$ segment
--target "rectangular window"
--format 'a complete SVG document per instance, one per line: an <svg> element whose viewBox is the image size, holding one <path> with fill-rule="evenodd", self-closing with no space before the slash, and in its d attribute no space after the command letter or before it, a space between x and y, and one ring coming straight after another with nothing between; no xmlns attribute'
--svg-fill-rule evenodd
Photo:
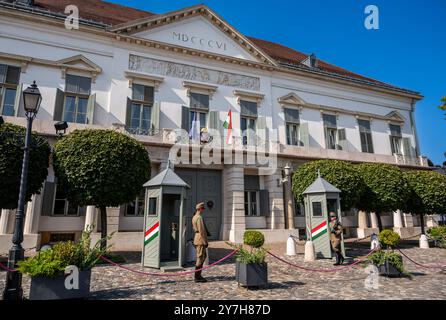
<svg viewBox="0 0 446 320"><path fill-rule="evenodd" d="M312 205L313 217L322 217L322 203L320 202L312 202Z"/></svg>
<svg viewBox="0 0 446 320"><path fill-rule="evenodd" d="M132 84L132 98L130 108L130 128L127 128L130 133L135 134L143 135L147 135L151 134L152 116L152 110L154 98L154 88L152 87L136 84Z"/></svg>
<svg viewBox="0 0 446 320"><path fill-rule="evenodd" d="M245 211L245 215L248 216L259 216L259 199L258 197L260 192L251 190L245 190L244 195Z"/></svg>
<svg viewBox="0 0 446 320"><path fill-rule="evenodd" d="M142 190L140 194L135 200L131 202L126 205L125 215L128 216L144 216L144 212L145 198L144 190Z"/></svg>
<svg viewBox="0 0 446 320"><path fill-rule="evenodd" d="M402 155L402 141L401 126L397 125L390 124L389 126L390 132L390 141L392 154Z"/></svg>
<svg viewBox="0 0 446 320"><path fill-rule="evenodd" d="M205 128L207 128L207 118L209 107L209 102L210 100L209 95L202 94L194 92L190 92L189 96L190 100L189 108L190 106L189 123L189 128L191 128L194 120L199 122L200 131Z"/></svg>
<svg viewBox="0 0 446 320"><path fill-rule="evenodd" d="M19 83L21 68L17 67L0 64L0 115L11 116L15 116L15 103L17 91L17 86Z"/></svg>
<svg viewBox="0 0 446 320"><path fill-rule="evenodd" d="M75 123L86 124L89 122L87 117L88 111L88 101L90 96L91 88L91 79L86 77L71 75L66 75L65 98L64 105L63 120L68 122Z"/></svg>
<svg viewBox="0 0 446 320"><path fill-rule="evenodd" d="M294 201L294 216L304 216L305 214L304 210L304 206L300 203L299 203L296 201Z"/></svg>
<svg viewBox="0 0 446 320"><path fill-rule="evenodd" d="M193 109L204 109L208 110L209 108L209 102L210 100L209 95L202 94L193 92L190 92L190 108Z"/></svg>
<svg viewBox="0 0 446 320"><path fill-rule="evenodd" d="M370 121L366 120L358 119L359 130L360 134L361 148L362 152L370 153L374 153L373 145L372 140L372 135L370 127Z"/></svg>
<svg viewBox="0 0 446 320"><path fill-rule="evenodd" d="M77 216L85 214L86 210L86 207L80 207L69 202L66 198L66 194L65 190L61 185L57 185L56 188L54 203L53 212L53 216Z"/></svg>
<svg viewBox="0 0 446 320"><path fill-rule="evenodd" d="M254 146L255 144L256 124L256 119L253 118L241 117L241 121L242 141L243 145L247 145Z"/></svg>
<svg viewBox="0 0 446 320"><path fill-rule="evenodd" d="M286 130L286 134L287 144L290 145L296 145L296 146L300 145L299 126L300 123L299 118L299 110L295 109L291 109L285 108L284 110L285 116Z"/></svg>
<svg viewBox="0 0 446 320"><path fill-rule="evenodd" d="M338 143L337 139L338 134L336 117L335 115L323 114L323 119L325 132L326 144L327 149L337 149L337 145Z"/></svg>
<svg viewBox="0 0 446 320"><path fill-rule="evenodd" d="M153 197L149 198L148 215L151 216L156 216L157 214L157 199L158 198Z"/></svg>

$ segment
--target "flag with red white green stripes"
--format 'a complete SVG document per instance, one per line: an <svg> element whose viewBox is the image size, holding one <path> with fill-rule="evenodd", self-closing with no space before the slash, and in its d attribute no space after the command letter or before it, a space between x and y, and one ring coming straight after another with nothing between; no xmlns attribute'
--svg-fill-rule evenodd
<svg viewBox="0 0 446 320"><path fill-rule="evenodd" d="M153 225L145 232L144 245L146 245L148 244L156 238L159 234L159 221Z"/></svg>
<svg viewBox="0 0 446 320"><path fill-rule="evenodd" d="M315 227L311 230L311 238L313 242L315 240L324 234L326 234L328 230L328 227L327 222L325 219L324 221Z"/></svg>

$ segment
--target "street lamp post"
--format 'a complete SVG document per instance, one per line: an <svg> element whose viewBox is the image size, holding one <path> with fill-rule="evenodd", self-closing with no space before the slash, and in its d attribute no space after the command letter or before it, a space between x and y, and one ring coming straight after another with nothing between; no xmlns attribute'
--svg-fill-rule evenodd
<svg viewBox="0 0 446 320"><path fill-rule="evenodd" d="M8 265L9 271L7 272L6 283L3 295L3 300L20 300L23 298L22 279L21 273L10 270L17 268L17 262L24 259L24 251L21 244L23 240L24 214L24 210L27 186L29 155L30 141L32 129L32 123L39 109L42 98L38 88L35 82L23 92L23 97L25 113L27 118L27 126L25 138L24 152L20 185L20 190L18 204L15 219L15 223L14 232L12 240L13 244L9 252L8 261Z"/></svg>

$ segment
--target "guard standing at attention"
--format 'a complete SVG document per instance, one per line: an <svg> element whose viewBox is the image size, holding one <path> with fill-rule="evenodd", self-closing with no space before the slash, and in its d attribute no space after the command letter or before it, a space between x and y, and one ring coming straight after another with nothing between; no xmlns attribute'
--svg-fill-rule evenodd
<svg viewBox="0 0 446 320"><path fill-rule="evenodd" d="M337 216L335 212L330 212L330 224L329 222L330 230L330 238L331 246L336 258L336 263L333 265L339 265L343 263L344 262L344 258L342 254L341 241L341 236L343 231L341 223L338 220Z"/></svg>
<svg viewBox="0 0 446 320"><path fill-rule="evenodd" d="M206 259L206 250L208 246L208 236L210 236L203 219L202 214L205 209L205 204L202 202L196 205L196 210L194 215L192 219L192 223L193 229L195 233L194 238L194 244L196 251L196 265L195 270L202 269L204 263ZM195 272L194 282L207 282L207 280L201 276L201 270Z"/></svg>

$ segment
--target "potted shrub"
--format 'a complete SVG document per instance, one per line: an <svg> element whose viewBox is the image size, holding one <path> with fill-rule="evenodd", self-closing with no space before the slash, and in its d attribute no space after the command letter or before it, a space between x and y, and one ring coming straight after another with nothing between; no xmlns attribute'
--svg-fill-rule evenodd
<svg viewBox="0 0 446 320"><path fill-rule="evenodd" d="M446 226L436 226L438 227L433 227L427 230L427 233L430 238L434 241L434 246L442 248L446 248Z"/></svg>
<svg viewBox="0 0 446 320"><path fill-rule="evenodd" d="M266 287L268 282L267 271L267 263L265 262L266 250L262 247L265 241L264 236L261 232L251 230L244 233L243 241L245 246L249 246L247 250L243 245L231 245L235 248L239 250L236 255L236 279L239 285L247 287Z"/></svg>
<svg viewBox="0 0 446 320"><path fill-rule="evenodd" d="M44 251L42 250L36 255L18 263L18 270L23 273L31 277L31 282L29 298L31 300L79 299L87 297L90 292L90 285L91 269L98 261L105 251L100 248L101 239L92 248L90 237L91 233L91 229L83 232L81 240L76 243L70 241L57 243L51 248ZM78 288L68 289L65 284L67 277L64 272L68 266L75 266L79 269Z"/></svg>
<svg viewBox="0 0 446 320"><path fill-rule="evenodd" d="M380 275L391 277L396 277L400 276L405 273L404 269L402 256L393 250L394 247L396 247L400 240L400 236L395 232L391 230L384 230L379 233L379 238L382 248L376 252L370 255L369 259L378 269Z"/></svg>

